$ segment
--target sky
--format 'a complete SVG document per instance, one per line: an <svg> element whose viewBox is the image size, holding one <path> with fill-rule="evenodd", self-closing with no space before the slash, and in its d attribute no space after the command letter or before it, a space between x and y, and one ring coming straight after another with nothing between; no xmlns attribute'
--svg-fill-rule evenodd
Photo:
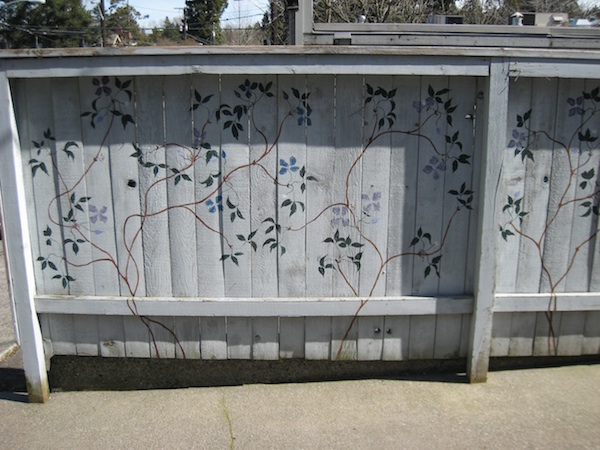
<svg viewBox="0 0 600 450"><path fill-rule="evenodd" d="M261 21L263 14L268 8L268 0L228 0L228 6L221 19L222 26L238 27L239 25L244 26L248 26ZM143 15L147 15L150 17L140 22L143 27L148 27L159 26L167 16L171 19L178 17L182 17L182 9L185 5L185 0L129 0L129 4L134 7ZM98 3L97 0L88 0L83 3L89 8ZM105 0L105 4L109 4L109 0Z"/></svg>
<svg viewBox="0 0 600 450"><path fill-rule="evenodd" d="M228 6L221 19L221 25L236 28L239 26L250 26L257 22L261 21L264 12L268 10L268 0L228 0ZM182 9L185 4L185 0L129 0L129 4L137 9L143 15L149 15L148 19L141 21L141 26L148 27L159 26L166 16L172 19L178 17L182 17ZM583 5L596 4L600 4L600 0L580 0L579 3ZM98 0L87 0L83 3L88 7L98 3ZM110 0L106 0L107 5Z"/></svg>

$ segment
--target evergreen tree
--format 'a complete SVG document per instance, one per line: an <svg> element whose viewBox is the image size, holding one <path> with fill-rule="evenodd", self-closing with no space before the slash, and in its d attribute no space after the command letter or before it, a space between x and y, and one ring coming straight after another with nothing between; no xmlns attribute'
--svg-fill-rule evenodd
<svg viewBox="0 0 600 450"><path fill-rule="evenodd" d="M184 25L188 28L184 32L203 43L210 44L214 43L218 44L223 42L223 37L219 22L221 17L227 6L227 0L186 0L184 14Z"/></svg>
<svg viewBox="0 0 600 450"><path fill-rule="evenodd" d="M8 6L0 10L3 16L4 28L1 32L2 38L2 46L6 48L58 47L76 47L89 45L94 38L94 30L90 29L93 19L91 13L83 8L81 0L46 0L45 4L19 3Z"/></svg>

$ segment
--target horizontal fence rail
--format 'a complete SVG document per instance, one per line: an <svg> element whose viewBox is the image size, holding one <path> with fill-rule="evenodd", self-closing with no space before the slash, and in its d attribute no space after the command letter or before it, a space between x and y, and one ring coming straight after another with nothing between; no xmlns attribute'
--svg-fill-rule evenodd
<svg viewBox="0 0 600 450"><path fill-rule="evenodd" d="M390 360L467 358L471 381L485 381L489 357L600 354L598 209L600 198L600 84L597 52L486 49L370 48L313 48L299 49L213 49L5 52L2 61L7 119L3 131L11 140L1 148L12 162L0 173L9 261L14 282L23 287L14 291L21 334L28 371L44 393L45 358L57 354L129 357Z"/></svg>

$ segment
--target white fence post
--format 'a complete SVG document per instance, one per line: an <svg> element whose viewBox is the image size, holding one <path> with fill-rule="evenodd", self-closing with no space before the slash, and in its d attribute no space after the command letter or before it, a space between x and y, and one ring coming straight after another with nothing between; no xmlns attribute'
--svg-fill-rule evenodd
<svg viewBox="0 0 600 450"><path fill-rule="evenodd" d="M485 125L481 162L480 202L479 200L477 244L475 267L474 304L471 324L467 368L470 382L485 382L487 378L493 318L493 308L495 289L497 228L496 217L497 196L502 168L507 126L509 83L508 63L502 59L492 59L490 66L490 73L487 81L486 98L486 107L482 119Z"/></svg>
<svg viewBox="0 0 600 450"><path fill-rule="evenodd" d="M49 391L41 331L34 304L35 285L30 241L23 181L21 156L8 77L6 72L0 72L0 152L2 159L0 166L0 187L4 220L3 228L7 255L9 280L13 297L29 398L29 402L42 403L49 399Z"/></svg>

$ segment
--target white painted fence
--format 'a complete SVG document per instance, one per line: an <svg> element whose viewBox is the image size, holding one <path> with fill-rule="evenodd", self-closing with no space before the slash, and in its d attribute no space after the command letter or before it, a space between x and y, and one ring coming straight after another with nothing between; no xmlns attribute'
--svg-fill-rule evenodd
<svg viewBox="0 0 600 450"><path fill-rule="evenodd" d="M43 400L47 394L44 358L53 354L216 359L285 359L397 360L466 358L471 381L485 381L489 356L578 355L600 353L598 209L599 131L598 52L455 49L453 54L432 49L314 48L297 49L145 49L94 53L79 50L2 55L2 148L7 162L0 173L10 267L31 399Z"/></svg>

